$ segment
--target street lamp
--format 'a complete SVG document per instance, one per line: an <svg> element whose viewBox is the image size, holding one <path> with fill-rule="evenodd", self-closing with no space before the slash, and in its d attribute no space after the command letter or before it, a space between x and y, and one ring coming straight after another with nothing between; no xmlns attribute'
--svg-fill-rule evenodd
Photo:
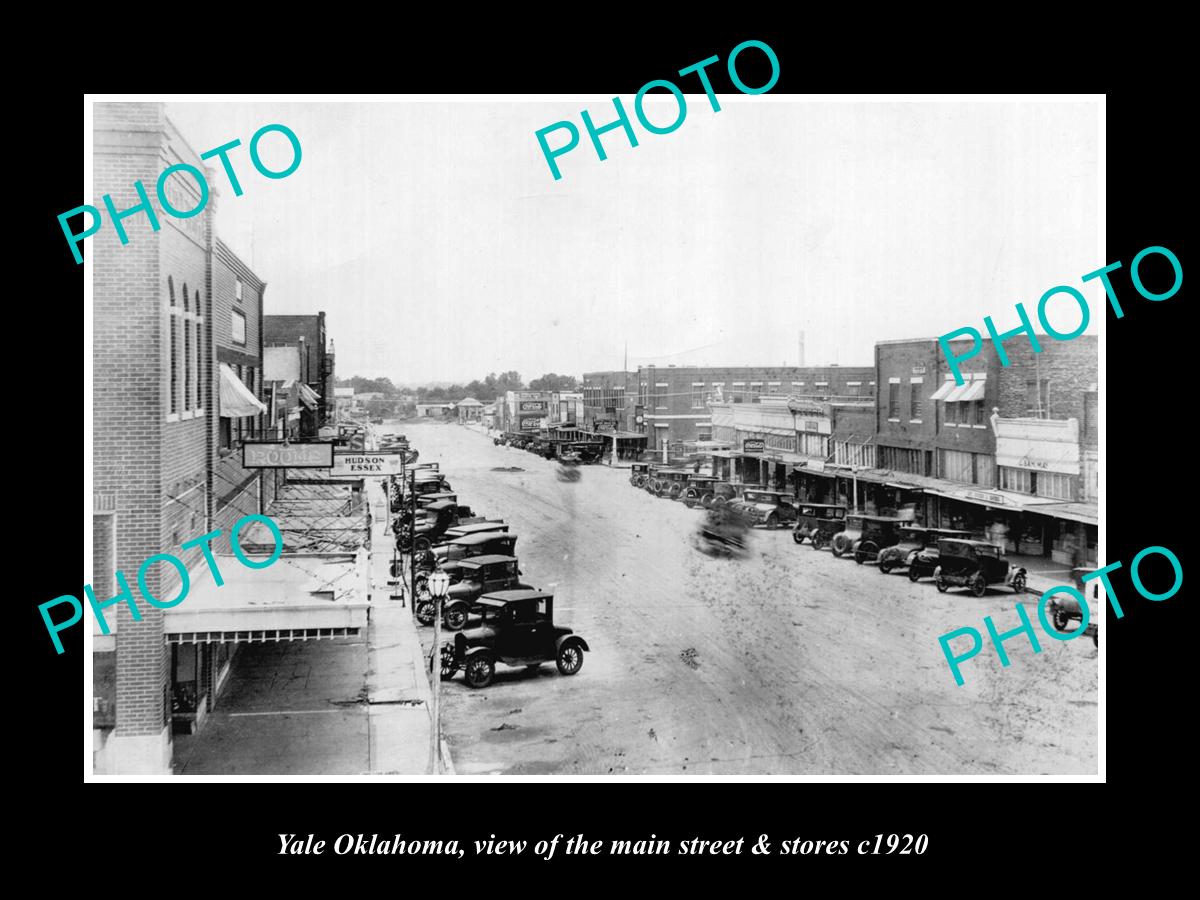
<svg viewBox="0 0 1200 900"><path fill-rule="evenodd" d="M433 652L431 658L432 706L430 768L431 774L440 774L440 697L441 663L440 630L442 615L442 602L449 590L450 578L448 574L440 570L434 570L427 579L428 589L435 605Z"/></svg>

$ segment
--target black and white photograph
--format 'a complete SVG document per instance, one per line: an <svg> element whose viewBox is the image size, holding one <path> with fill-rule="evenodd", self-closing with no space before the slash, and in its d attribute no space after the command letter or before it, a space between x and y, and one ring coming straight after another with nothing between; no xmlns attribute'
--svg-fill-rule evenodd
<svg viewBox="0 0 1200 900"><path fill-rule="evenodd" d="M46 645L84 633L88 780L483 778L912 780L931 777L1103 780L1103 662L1112 610L1105 593L1103 333L1108 310L1171 296L1179 259L1161 246L1106 272L1104 95L799 95L771 90L773 52L751 41L727 67L727 46L703 79L678 62L637 95L89 95L85 115L87 195L61 217L63 257L83 273L90 359L85 359L86 589L42 604ZM1144 560L1146 584L1163 594L1174 559Z"/></svg>

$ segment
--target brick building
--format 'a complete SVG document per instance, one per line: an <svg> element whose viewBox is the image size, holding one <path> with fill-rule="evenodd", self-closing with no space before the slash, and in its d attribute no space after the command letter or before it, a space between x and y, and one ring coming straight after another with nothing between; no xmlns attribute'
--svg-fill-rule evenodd
<svg viewBox="0 0 1200 900"><path fill-rule="evenodd" d="M649 450L661 450L664 442L675 443L713 440L712 418L707 402L756 403L766 397L804 397L825 402L837 398L872 397L875 391L875 370L871 367L708 367L646 366L638 368L638 405L643 407Z"/></svg>
<svg viewBox="0 0 1200 900"><path fill-rule="evenodd" d="M616 420L612 427L629 432L641 430L635 420L635 410L638 394L638 376L637 372L613 371L583 373L582 383L584 427L595 430L598 419L603 426L610 420Z"/></svg>
<svg viewBox="0 0 1200 900"><path fill-rule="evenodd" d="M301 435L307 438L316 438L319 428L334 421L336 406L334 391L334 359L332 342L327 340L325 315L323 311L313 315L268 315L264 317L264 346L270 348L293 346L299 349L300 382L317 395L310 406L306 405L301 410Z"/></svg>
<svg viewBox="0 0 1200 900"><path fill-rule="evenodd" d="M129 242L122 246L113 228L103 228L92 238L93 276L93 591L98 603L122 592L113 572L123 571L134 592L143 560L163 552L179 556L190 569L204 565L200 547L182 551L179 545L219 528L224 533L213 549L227 554L229 525L243 514L259 510L259 479L219 453L221 379L226 359L241 367L232 373L253 391L261 374L260 320L263 285L212 233L217 181L209 169L210 200L202 212L184 220L165 214L153 193L160 171L183 162L205 171L205 165L165 114L162 104L114 103L94 106L94 182L97 207L106 193L119 211L137 206L136 181L147 187L160 227L154 231L144 211L123 219ZM139 600L140 621L134 621L127 602L107 607L108 635L96 623L93 660L95 761L97 773L160 773L170 771L172 718L181 698L173 690L175 659L164 638L164 611ZM145 570L146 591L168 600L179 593L179 576L170 565L156 565ZM176 209L193 209L201 197L194 180L175 172L164 187ZM212 700L224 661L206 652L192 659L208 704ZM245 328L240 345L232 339L239 305ZM239 277L245 286L240 305L233 298ZM256 418L249 417L242 426L252 430Z"/></svg>

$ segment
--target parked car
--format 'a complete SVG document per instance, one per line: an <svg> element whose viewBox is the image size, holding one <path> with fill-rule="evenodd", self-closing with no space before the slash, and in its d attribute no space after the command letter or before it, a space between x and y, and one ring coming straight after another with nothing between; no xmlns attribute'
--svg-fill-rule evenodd
<svg viewBox="0 0 1200 900"><path fill-rule="evenodd" d="M797 506L797 516L793 531L793 539L798 545L808 538L813 549L818 550L830 543L834 535L845 529L846 506L838 504L799 502Z"/></svg>
<svg viewBox="0 0 1200 900"><path fill-rule="evenodd" d="M938 538L954 538L969 539L972 532L961 530L938 528L932 528L915 525L906 525L899 528L899 541L894 545L881 550L878 556L878 571L887 574L899 568L910 567L910 579L915 582L920 576L913 577L911 573L911 564L921 552L932 546L935 551ZM936 565L929 567L929 575Z"/></svg>
<svg viewBox="0 0 1200 900"><path fill-rule="evenodd" d="M692 474L690 470L673 468L661 468L655 473L652 491L656 496L674 500L681 498L686 487L688 476Z"/></svg>
<svg viewBox="0 0 1200 900"><path fill-rule="evenodd" d="M605 451L605 446L603 442L587 441L573 442L567 445L568 449L578 455L581 462L585 464L595 463L601 459Z"/></svg>
<svg viewBox="0 0 1200 900"><path fill-rule="evenodd" d="M511 589L533 589L519 581L521 574L516 556L486 555L459 561L454 564L454 575L458 580L450 585L449 592L442 602L443 612L443 626L452 631L459 630L466 624L475 600L485 593ZM433 625L435 605L432 598L418 596L414 612L419 622L424 625Z"/></svg>
<svg viewBox="0 0 1200 900"><path fill-rule="evenodd" d="M797 512L792 496L784 492L764 489L745 489L739 499L730 503L730 508L743 517L751 527L759 525L772 529L791 524L796 520Z"/></svg>
<svg viewBox="0 0 1200 900"><path fill-rule="evenodd" d="M938 541L939 564L934 571L934 582L939 591L944 593L952 586L966 586L977 597L983 596L990 584L1001 584L1011 587L1016 594L1025 591L1027 573L1025 568L1014 565L1006 558L1002 547L982 541L943 538Z"/></svg>
<svg viewBox="0 0 1200 900"><path fill-rule="evenodd" d="M1075 631L1071 624L1075 620L1082 621L1083 612L1079 603L1072 595L1060 592L1054 594L1048 599L1045 607L1047 616L1055 629L1061 632ZM1073 574L1076 589L1084 596L1089 618L1089 623L1084 633L1090 633L1093 638L1094 645L1098 645L1098 623L1099 581L1088 583L1082 581L1082 575L1090 573L1091 569L1075 568Z"/></svg>
<svg viewBox="0 0 1200 900"><path fill-rule="evenodd" d="M439 562L444 563L488 554L513 555L518 536L514 533L485 531L456 538L443 545L433 549L434 556Z"/></svg>
<svg viewBox="0 0 1200 900"><path fill-rule="evenodd" d="M478 522L457 525L448 529L439 544L448 544L456 539L476 534L487 533L507 533L510 527L502 520L485 520ZM433 548L436 553L437 547L436 543Z"/></svg>
<svg viewBox="0 0 1200 900"><path fill-rule="evenodd" d="M635 487L641 488L645 486L645 483L651 472L653 464L636 462L631 465L631 470L629 479L631 484Z"/></svg>
<svg viewBox="0 0 1200 900"><path fill-rule="evenodd" d="M847 515L845 529L833 537L830 546L834 555L839 557L852 552L857 563L861 564L869 559L873 560L880 549L895 544L899 539L898 527L912 523L910 518L876 516L856 513Z"/></svg>
<svg viewBox="0 0 1200 900"><path fill-rule="evenodd" d="M573 676L582 668L584 652L591 652L587 642L570 628L556 625L553 618L553 595L547 592L525 589L486 593L477 600L482 616L477 626L459 632L452 642L445 642L440 649L441 678L448 681L462 668L466 683L473 688L484 688L493 681L496 663L533 669L546 662L555 661L560 673Z"/></svg>
<svg viewBox="0 0 1200 900"><path fill-rule="evenodd" d="M718 480L715 476L698 474L693 473L687 477L687 483L681 499L690 509L698 505L707 508L711 505L714 494L714 487Z"/></svg>
<svg viewBox="0 0 1200 900"><path fill-rule="evenodd" d="M716 481L713 485L713 497L709 507L723 506L733 502L740 498L746 490L766 490L765 485L724 481Z"/></svg>

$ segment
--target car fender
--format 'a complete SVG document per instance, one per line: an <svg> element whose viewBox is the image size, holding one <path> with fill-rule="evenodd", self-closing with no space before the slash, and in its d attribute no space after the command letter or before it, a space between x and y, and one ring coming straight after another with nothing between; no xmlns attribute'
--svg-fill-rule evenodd
<svg viewBox="0 0 1200 900"><path fill-rule="evenodd" d="M582 647L583 651L590 652L590 648L585 640L580 636L573 634L561 635L556 641L555 646L556 655L561 649L563 644L569 641L577 641Z"/></svg>
<svg viewBox="0 0 1200 900"><path fill-rule="evenodd" d="M464 662L481 655L485 655L491 658L494 662L497 658L493 648L489 647L477 646L468 649L464 657Z"/></svg>

